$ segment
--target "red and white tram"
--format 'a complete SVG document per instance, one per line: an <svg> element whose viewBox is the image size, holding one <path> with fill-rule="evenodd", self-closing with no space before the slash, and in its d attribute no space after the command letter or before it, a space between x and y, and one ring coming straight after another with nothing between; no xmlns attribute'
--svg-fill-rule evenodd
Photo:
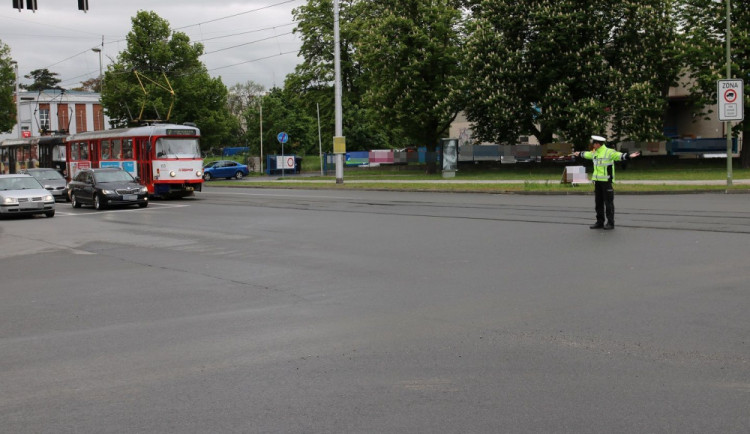
<svg viewBox="0 0 750 434"><path fill-rule="evenodd" d="M201 190L203 181L203 162L200 151L200 130L194 126L170 124L157 124L153 125L79 133L66 136L66 175L70 180L80 170L87 168L117 167L126 171L138 179L141 184L147 187L150 194L157 196L186 196Z"/></svg>

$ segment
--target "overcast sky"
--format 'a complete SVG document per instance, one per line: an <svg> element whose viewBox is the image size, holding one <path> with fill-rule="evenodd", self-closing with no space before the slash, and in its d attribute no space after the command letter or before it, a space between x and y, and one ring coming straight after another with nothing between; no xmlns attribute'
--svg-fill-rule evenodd
<svg viewBox="0 0 750 434"><path fill-rule="evenodd" d="M201 59L212 77L220 76L227 87L253 80L269 89L275 85L283 86L285 76L293 71L300 60L297 56L300 44L298 36L291 33L294 28L292 9L304 5L306 0L239 0L235 1L193 0L89 0L89 11L85 13L77 9L77 0L38 0L38 10L34 13L26 9L20 12L12 7L12 2L5 0L0 7L0 40L10 47L12 59L17 60L22 83L31 84L23 76L36 69L46 68L58 74L61 86L68 89L79 86L82 81L99 75L99 54L92 51L92 47L101 47L103 38L103 69L126 48L125 36L132 30L131 18L140 10L153 11L170 24L171 29L186 33L192 41L204 43L204 54Z"/></svg>

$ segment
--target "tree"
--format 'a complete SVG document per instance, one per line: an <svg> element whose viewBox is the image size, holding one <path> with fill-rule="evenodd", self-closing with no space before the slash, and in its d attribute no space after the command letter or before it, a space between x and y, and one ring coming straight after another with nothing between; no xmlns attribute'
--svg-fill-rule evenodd
<svg viewBox="0 0 750 434"><path fill-rule="evenodd" d="M274 88L262 97L263 117L263 133L264 155L276 153L281 155L281 145L277 140L278 133L285 132L289 135L289 142L284 145L284 153L304 155L311 154L317 154L318 145L317 122L314 116L298 109L293 102L295 97L287 90L278 88ZM248 107L245 113L245 120L248 126L247 138L252 150L259 153L260 141L260 127L259 107Z"/></svg>
<svg viewBox="0 0 750 434"><path fill-rule="evenodd" d="M16 124L16 105L14 100L15 86L15 71L10 54L10 48L5 44L0 41L0 131L5 132L10 132Z"/></svg>
<svg viewBox="0 0 750 434"><path fill-rule="evenodd" d="M682 32L679 39L682 58L682 63L685 67L684 85L690 89L696 111L706 116L713 114L703 108L717 104L717 80L726 78L726 2L709 0L678 0L678 13ZM734 0L731 4L731 27L732 78L744 78L746 89L750 80L750 3ZM750 168L750 148L743 145L740 160L742 168ZM744 121L734 126L735 132L743 131L743 137L750 137L750 122ZM750 96L746 90L744 103L746 117L750 106Z"/></svg>
<svg viewBox="0 0 750 434"><path fill-rule="evenodd" d="M308 116L316 116L319 106L324 151L331 151L334 132L334 71L333 2L329 0L309 0L307 4L294 10L293 15L298 24L295 30L303 41L299 53L304 59L286 79L284 88L292 99L295 108ZM398 128L390 123L381 122L372 107L362 101L366 86L363 81L363 67L354 54L360 35L361 18L370 7L370 3L358 0L341 0L340 5L340 39L343 127L343 135L347 138L347 150L364 150L405 146L406 142Z"/></svg>
<svg viewBox="0 0 750 434"><path fill-rule="evenodd" d="M227 101L228 110L238 122L238 143L247 143L248 139L247 135L248 127L245 117L247 110L258 111L265 88L261 85L252 81L249 81L243 84L239 83L234 85L229 89Z"/></svg>
<svg viewBox="0 0 750 434"><path fill-rule="evenodd" d="M452 0L438 0L427 2L416 0L387 0L380 2L368 2L367 14L362 16L358 24L361 31L355 55L364 70L365 103L373 106L383 124L395 125L415 144L425 145L431 151L435 150L438 139L446 132L462 106L463 78L461 55L462 44L460 29L462 12ZM428 164L428 172L435 172L435 164Z"/></svg>
<svg viewBox="0 0 750 434"><path fill-rule="evenodd" d="M670 0L649 0L634 2L618 0L580 1L543 0L534 2L492 1L486 0L475 6L466 53L469 78L467 116L475 125L474 131L480 140L515 144L521 134L532 134L542 143L552 142L555 136L582 146L592 133L602 134L610 125L617 139L644 140L662 137L663 118L669 86L676 81L678 66L674 59L674 24Z"/></svg>
<svg viewBox="0 0 750 434"><path fill-rule="evenodd" d="M123 126L135 121L168 121L176 123L193 122L201 129L203 146L207 147L233 141L238 125L227 109L227 90L220 78L211 78L199 58L203 52L202 43L191 44L189 37L181 32L172 32L168 23L153 12L140 11L132 18L133 28L126 38L128 48L119 54L116 62L108 66L103 80L102 103L114 126Z"/></svg>
<svg viewBox="0 0 750 434"><path fill-rule="evenodd" d="M62 81L56 77L60 74L51 72L47 68L37 69L30 72L30 74L23 76L34 81L31 85L27 85L21 84L20 87L26 90L33 91L43 91L49 89L63 89L58 84Z"/></svg>
<svg viewBox="0 0 750 434"><path fill-rule="evenodd" d="M72 89L70 90L78 91L101 92L101 81L99 77L95 77L81 82L81 86Z"/></svg>

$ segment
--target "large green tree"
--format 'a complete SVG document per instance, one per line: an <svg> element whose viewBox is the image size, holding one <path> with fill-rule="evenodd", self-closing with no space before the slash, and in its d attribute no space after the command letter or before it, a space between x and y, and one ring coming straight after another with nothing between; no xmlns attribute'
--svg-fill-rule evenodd
<svg viewBox="0 0 750 434"><path fill-rule="evenodd" d="M250 106L245 112L245 120L248 127L247 136L252 153L260 153L260 107L262 103L263 143L263 155L281 154L281 146L276 137L281 132L287 132L289 140L284 146L284 154L314 155L318 154L319 143L315 113L306 113L294 104L296 97L293 93L286 89L274 88L264 96L257 106Z"/></svg>
<svg viewBox="0 0 750 434"><path fill-rule="evenodd" d="M461 57L462 41L460 30L462 13L456 2L449 0L422 1L418 0L388 0L368 3L357 23L361 32L357 45L356 57L362 66L365 88L364 101L376 110L382 123L398 126L413 144L426 145L429 150L434 150L440 137L445 134L462 106L463 64ZM429 165L430 171L434 170L434 165Z"/></svg>
<svg viewBox="0 0 750 434"><path fill-rule="evenodd" d="M127 48L118 55L117 61L107 67L102 86L102 103L114 126L123 126L136 121L168 121L176 123L193 122L201 129L204 148L225 143L233 143L238 123L230 114L227 105L228 90L219 78L212 78L199 58L203 53L203 45L198 43L192 44L188 36L181 32L172 32L169 23L153 12L140 11L132 18L133 30L126 36Z"/></svg>
<svg viewBox="0 0 750 434"><path fill-rule="evenodd" d="M16 124L16 105L13 98L15 91L15 71L10 54L10 50L8 46L0 41L0 131L9 133Z"/></svg>
<svg viewBox="0 0 750 434"><path fill-rule="evenodd" d="M300 52L303 60L286 79L285 88L297 109L308 115L316 116L319 107L324 151L331 152L334 132L334 65L333 0L309 0L307 4L292 11L298 24L295 30L302 42ZM343 128L348 150L365 150L406 146L408 142L395 124L381 122L372 106L363 101L365 86L363 80L363 66L355 56L357 44L361 35L360 26L372 2L357 0L341 0L340 5L340 38Z"/></svg>
<svg viewBox="0 0 750 434"><path fill-rule="evenodd" d="M681 32L679 40L685 68L685 77L684 84L690 89L697 112L702 112L706 117L718 115L703 109L717 103L717 80L727 78L726 63L726 2L711 0L678 0L678 6ZM750 3L746 1L731 0L731 66L732 78L744 78L746 89L750 80ZM750 147L743 146L740 160L743 168L750 168ZM750 137L750 122L744 121L735 125L735 132L743 131L743 137ZM746 119L750 108L750 96L746 90L744 104Z"/></svg>
<svg viewBox="0 0 750 434"><path fill-rule="evenodd" d="M24 76L27 79L33 80L33 83L29 85L21 84L20 87L26 90L33 91L43 91L49 89L63 89L58 84L62 81L57 78L58 73L51 72L46 68L42 69L37 69Z"/></svg>
<svg viewBox="0 0 750 434"><path fill-rule="evenodd" d="M602 134L611 126L616 139L643 140L661 138L669 86L677 81L678 65L674 60L675 23L670 0L647 0L636 2L620 0L542 0L531 2L507 0L486 0L474 6L465 58L469 69L467 116L475 125L474 132L482 140L515 144L519 135L533 134L541 143L551 142L555 137L582 145L592 133Z"/></svg>

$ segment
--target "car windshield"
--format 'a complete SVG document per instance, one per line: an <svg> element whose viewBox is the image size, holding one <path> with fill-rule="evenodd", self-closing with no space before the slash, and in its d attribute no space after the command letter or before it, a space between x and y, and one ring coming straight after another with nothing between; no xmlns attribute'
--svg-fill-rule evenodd
<svg viewBox="0 0 750 434"><path fill-rule="evenodd" d="M14 190L37 189L41 189L43 188L40 184L35 178L31 177L10 177L6 178L0 178L0 190Z"/></svg>
<svg viewBox="0 0 750 434"><path fill-rule="evenodd" d="M100 172L95 172L94 175L96 181L101 183L114 182L127 181L131 182L134 181L133 177L127 172L123 171L104 171Z"/></svg>
<svg viewBox="0 0 750 434"><path fill-rule="evenodd" d="M62 175L58 171L54 170L45 170L41 171L34 171L29 173L39 180L56 180L63 179Z"/></svg>
<svg viewBox="0 0 750 434"><path fill-rule="evenodd" d="M191 138L159 138L156 143L157 158L200 158L199 139Z"/></svg>

